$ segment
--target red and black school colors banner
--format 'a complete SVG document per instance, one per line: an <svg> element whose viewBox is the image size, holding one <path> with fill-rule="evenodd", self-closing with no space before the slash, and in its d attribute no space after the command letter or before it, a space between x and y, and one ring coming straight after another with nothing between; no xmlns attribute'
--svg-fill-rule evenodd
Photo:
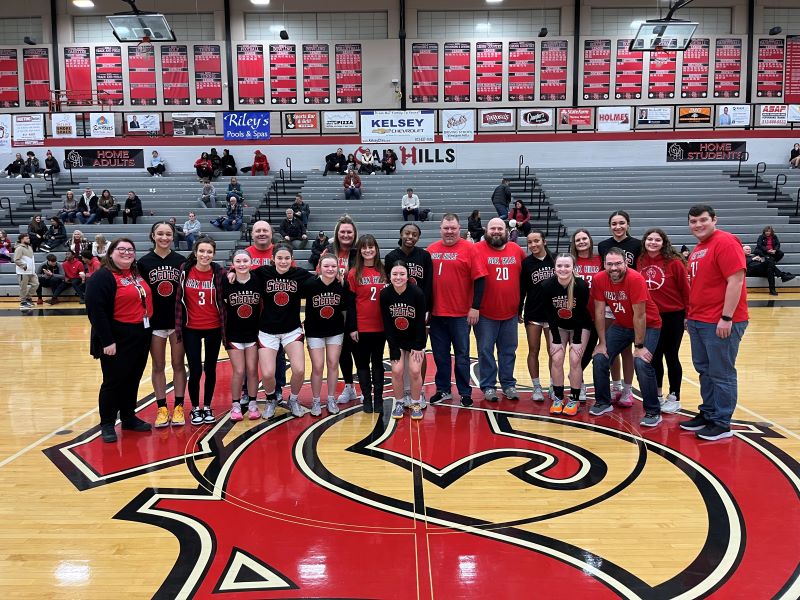
<svg viewBox="0 0 800 600"><path fill-rule="evenodd" d="M535 81L536 57L535 42L531 41L513 41L509 43L508 68L508 85L509 101L521 101L526 102L533 101L535 97Z"/></svg>
<svg viewBox="0 0 800 600"><path fill-rule="evenodd" d="M17 61L18 51L15 49L0 49L0 108L14 108L19 107L19 93L18 76L19 74Z"/></svg>
<svg viewBox="0 0 800 600"><path fill-rule="evenodd" d="M265 85L264 46L260 44L237 44L237 78L238 98L239 104L265 104Z"/></svg>
<svg viewBox="0 0 800 600"><path fill-rule="evenodd" d="M445 42L444 47L444 102L470 102L470 42Z"/></svg>
<svg viewBox="0 0 800 600"><path fill-rule="evenodd" d="M632 52L628 50L631 39L619 39L617 43L615 89L615 99L641 99L642 97L644 62L642 51Z"/></svg>
<svg viewBox="0 0 800 600"><path fill-rule="evenodd" d="M681 76L681 98L704 98L708 97L710 38L695 38L690 41L688 48L684 51Z"/></svg>
<svg viewBox="0 0 800 600"><path fill-rule="evenodd" d="M123 90L122 55L121 46L97 46L94 51L95 57L95 71L96 87L99 103L107 105L122 105L124 101Z"/></svg>
<svg viewBox="0 0 800 600"><path fill-rule="evenodd" d="M784 40L780 38L758 39L756 79L756 97L779 98L783 97L784 73Z"/></svg>
<svg viewBox="0 0 800 600"><path fill-rule="evenodd" d="M335 44L335 53L336 104L359 104L363 101L362 63L362 46L358 43L351 44Z"/></svg>
<svg viewBox="0 0 800 600"><path fill-rule="evenodd" d="M44 107L48 105L50 94L50 79L49 52L48 48L37 47L33 48L23 48L23 82L25 93L25 107Z"/></svg>
<svg viewBox="0 0 800 600"><path fill-rule="evenodd" d="M675 52L659 51L649 53L648 99L671 99L675 97L675 90L677 71L677 56Z"/></svg>
<svg viewBox="0 0 800 600"><path fill-rule="evenodd" d="M738 38L717 38L715 48L715 62L713 92L714 98L738 98L740 94L741 82L742 40Z"/></svg>
<svg viewBox="0 0 800 600"><path fill-rule="evenodd" d="M128 71L130 104L136 106L149 106L157 104L156 76L154 47L148 44L133 46L128 46Z"/></svg>
<svg viewBox="0 0 800 600"><path fill-rule="evenodd" d="M64 47L64 64L66 95L68 103L77 106L92 105L92 80L90 47Z"/></svg>
<svg viewBox="0 0 800 600"><path fill-rule="evenodd" d="M161 49L162 83L163 87L163 97L165 105L190 105L188 49L187 45L163 45Z"/></svg>
<svg viewBox="0 0 800 600"><path fill-rule="evenodd" d="M308 104L330 104L330 70L329 45L323 43L315 44L302 44L303 76L303 103Z"/></svg>
<svg viewBox="0 0 800 600"><path fill-rule="evenodd" d="M502 101L503 83L503 42L476 42L475 66L476 70L476 101L481 102L498 102Z"/></svg>
<svg viewBox="0 0 800 600"><path fill-rule="evenodd" d="M412 88L411 99L412 103L419 103L438 102L439 98L438 89L438 69L439 63L438 52L439 44L434 42L427 42L423 43L412 43Z"/></svg>
<svg viewBox="0 0 800 600"><path fill-rule="evenodd" d="M785 102L792 104L800 103L800 35L790 35L786 37L786 60L785 83Z"/></svg>
<svg viewBox="0 0 800 600"><path fill-rule="evenodd" d="M583 68L583 100L606 100L610 98L611 65L611 39L591 39L584 41Z"/></svg>
<svg viewBox="0 0 800 600"><path fill-rule="evenodd" d="M272 104L297 104L297 81L296 48L295 44L269 44L270 68L270 100Z"/></svg>
<svg viewBox="0 0 800 600"><path fill-rule="evenodd" d="M222 105L222 75L220 46L215 44L194 45L195 93L196 105Z"/></svg>
<svg viewBox="0 0 800 600"><path fill-rule="evenodd" d="M541 47L541 65L539 86L540 90L539 99L543 101L563 101L567 99L568 61L568 40L543 40Z"/></svg>

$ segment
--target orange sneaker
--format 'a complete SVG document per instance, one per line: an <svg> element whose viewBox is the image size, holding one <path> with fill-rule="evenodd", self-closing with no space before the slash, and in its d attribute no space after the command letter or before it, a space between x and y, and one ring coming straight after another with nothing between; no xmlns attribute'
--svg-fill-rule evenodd
<svg viewBox="0 0 800 600"><path fill-rule="evenodd" d="M182 404L179 404L174 407L172 415L171 422L173 426L181 426L185 425L184 408Z"/></svg>
<svg viewBox="0 0 800 600"><path fill-rule="evenodd" d="M569 416L574 416L577 414L579 407L579 403L574 400L570 400L563 406L562 414Z"/></svg>
<svg viewBox="0 0 800 600"><path fill-rule="evenodd" d="M552 403L549 410L550 414L561 414L563 410L563 400L558 398L554 396Z"/></svg>

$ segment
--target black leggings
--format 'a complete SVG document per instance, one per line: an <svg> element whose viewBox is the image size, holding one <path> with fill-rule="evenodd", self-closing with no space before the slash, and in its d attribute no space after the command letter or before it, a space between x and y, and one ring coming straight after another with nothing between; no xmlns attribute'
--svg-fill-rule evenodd
<svg viewBox="0 0 800 600"><path fill-rule="evenodd" d="M658 388L662 388L664 376L664 358L668 368L669 391L675 395L680 400L680 394L682 378L682 367L679 357L679 352L684 332L684 324L685 312L681 311L661 313L662 327L657 346L653 356L652 362L656 375Z"/></svg>
<svg viewBox="0 0 800 600"><path fill-rule="evenodd" d="M339 365L343 380L347 384L353 384L353 356L356 344L346 332L344 335L342 350L340 356Z"/></svg>
<svg viewBox="0 0 800 600"><path fill-rule="evenodd" d="M598 333L593 323L589 328L590 335L581 360L581 366L584 371L592 360L593 351L598 341Z"/></svg>
<svg viewBox="0 0 800 600"><path fill-rule="evenodd" d="M359 343L354 344L354 355L359 377L359 382L365 401L373 399L378 403L383 400L384 375L383 356L386 339L384 332L359 332Z"/></svg>
<svg viewBox="0 0 800 600"><path fill-rule="evenodd" d="M204 406L210 408L216 385L216 366L221 344L221 329L199 330L184 328L183 333L183 341L189 369L187 386L189 399L193 408L200 406L200 376L205 373L204 390ZM204 341L205 348L205 360L201 360L201 348Z"/></svg>
<svg viewBox="0 0 800 600"><path fill-rule="evenodd" d="M147 363L152 330L141 325L127 324L114 321L111 327L112 336L115 341L116 353L111 356L103 354L99 357L103 378L99 393L99 403L100 421L102 425L114 425L118 412L123 422L133 419L138 398L139 383Z"/></svg>

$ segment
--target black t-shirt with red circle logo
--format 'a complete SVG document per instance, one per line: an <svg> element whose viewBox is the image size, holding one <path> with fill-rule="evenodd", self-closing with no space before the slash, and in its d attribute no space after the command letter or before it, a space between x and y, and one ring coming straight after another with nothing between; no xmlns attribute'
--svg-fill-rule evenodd
<svg viewBox="0 0 800 600"><path fill-rule="evenodd" d="M426 343L425 319L426 309L425 294L419 286L409 284L400 295L391 284L380 291L380 307L386 336L389 346L406 350L424 350Z"/></svg>
<svg viewBox="0 0 800 600"><path fill-rule="evenodd" d="M252 272L262 279L263 307L260 320L260 330L273 335L288 333L300 327L300 311L302 295L302 285L314 275L303 268L295 267L290 267L286 273L279 274L275 266L261 266Z"/></svg>
<svg viewBox="0 0 800 600"><path fill-rule="evenodd" d="M336 278L330 284L326 284L319 276L309 279L303 286L303 295L306 300L305 309L305 319L304 324L306 337L322 338L336 336L344 333L345 287Z"/></svg>
<svg viewBox="0 0 800 600"><path fill-rule="evenodd" d="M180 266L186 261L183 256L173 251L163 258L151 251L136 262L141 276L148 285L152 293L154 314L151 320L151 326L155 329L175 329L175 299L181 273Z"/></svg>
<svg viewBox="0 0 800 600"><path fill-rule="evenodd" d="M568 288L563 286L556 277L552 277L541 284L539 291L544 305L551 334L554 343L559 344L568 341L578 344L581 340L582 329L590 330L592 318L587 307L590 295L589 285L583 278L576 277L573 289L572 300L570 305ZM559 329L573 332L572 340L561 340Z"/></svg>
<svg viewBox="0 0 800 600"><path fill-rule="evenodd" d="M256 273L251 273L249 280L243 283L236 280L231 284L225 279L223 290L223 299L226 309L226 338L227 342L248 343L257 341L261 314L261 293L264 283Z"/></svg>

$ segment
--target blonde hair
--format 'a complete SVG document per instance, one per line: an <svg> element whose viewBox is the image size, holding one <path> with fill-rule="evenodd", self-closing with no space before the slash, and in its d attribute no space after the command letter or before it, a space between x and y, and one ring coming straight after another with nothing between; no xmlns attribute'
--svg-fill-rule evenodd
<svg viewBox="0 0 800 600"><path fill-rule="evenodd" d="M572 263L572 268L570 277L570 281L567 287L568 300L567 307L571 311L574 298L574 289L575 285L576 277L574 270L576 259L572 254L568 253L559 253L556 257L554 263L561 258L565 258L569 259Z"/></svg>
<svg viewBox="0 0 800 600"><path fill-rule="evenodd" d="M95 236L95 242L97 245L99 250L105 249L107 245L107 241L104 236L103 234L99 233Z"/></svg>

